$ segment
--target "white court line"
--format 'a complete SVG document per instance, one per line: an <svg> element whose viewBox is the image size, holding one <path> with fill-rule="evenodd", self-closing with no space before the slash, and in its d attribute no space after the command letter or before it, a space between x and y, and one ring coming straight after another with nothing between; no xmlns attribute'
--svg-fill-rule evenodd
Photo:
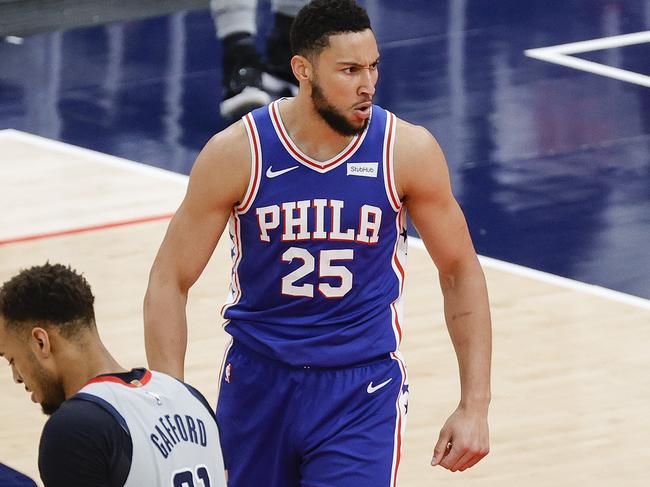
<svg viewBox="0 0 650 487"><path fill-rule="evenodd" d="M94 160L105 165L115 166L119 168L142 173L151 176L161 177L187 185L188 176L164 169L137 162L89 149L13 129L0 130L0 139L6 137L21 141L42 147L49 150L63 151L85 157L90 157Z"/></svg>
<svg viewBox="0 0 650 487"><path fill-rule="evenodd" d="M645 309L650 309L650 300L615 291L598 286L588 284L510 263L487 257L479 256L482 265L509 273L525 277L598 296L614 301L636 306ZM149 166L144 164L76 146L12 129L0 130L0 138L5 135L15 137L29 142L38 144L45 148L55 149L78 153L85 156L92 155L94 159L106 164L116 165L120 167L154 175L166 177L187 184L188 176L175 173L166 169ZM409 242L415 248L425 250L422 240L416 237L409 236Z"/></svg>
<svg viewBox="0 0 650 487"><path fill-rule="evenodd" d="M627 34L583 41L576 42L536 49L531 49L525 52L536 51L552 51L564 54L570 54L615 48L650 42L650 31L636 32L638 33Z"/></svg>
<svg viewBox="0 0 650 487"><path fill-rule="evenodd" d="M609 66L602 64L578 58L568 55L599 50L609 49L650 42L650 30L636 33L589 40L541 48L524 50L524 54L529 57L616 79L647 87L650 87L650 76Z"/></svg>
<svg viewBox="0 0 650 487"><path fill-rule="evenodd" d="M487 257L483 256L479 256L479 260L483 266L508 273L528 278L560 287L590 294L613 301L630 305L650 310L650 300L605 288L600 286L589 284L537 270ZM423 241L416 237L409 236L409 244L413 244L413 247L420 249L425 249Z"/></svg>

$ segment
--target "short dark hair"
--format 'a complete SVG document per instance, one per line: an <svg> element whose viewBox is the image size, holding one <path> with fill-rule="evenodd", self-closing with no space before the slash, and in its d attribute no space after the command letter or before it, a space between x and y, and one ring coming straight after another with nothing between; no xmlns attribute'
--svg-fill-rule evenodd
<svg viewBox="0 0 650 487"><path fill-rule="evenodd" d="M25 269L3 284L0 290L0 313L8 326L18 330L23 329L27 323L38 322L56 326L64 337L69 338L76 336L81 328L95 327L94 297L86 279L68 266L46 263L46 264Z"/></svg>
<svg viewBox="0 0 650 487"><path fill-rule="evenodd" d="M329 46L329 36L349 32L360 32L372 28L366 11L353 0L313 0L302 8L295 19L291 29L290 38L292 53L307 57L311 57L318 54L325 48Z"/></svg>

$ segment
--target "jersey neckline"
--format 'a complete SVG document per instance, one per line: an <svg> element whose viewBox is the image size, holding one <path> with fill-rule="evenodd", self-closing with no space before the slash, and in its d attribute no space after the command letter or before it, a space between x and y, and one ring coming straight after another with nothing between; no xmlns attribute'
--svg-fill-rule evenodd
<svg viewBox="0 0 650 487"><path fill-rule="evenodd" d="M291 138L282 120L279 108L279 103L288 98L281 98L269 104L268 109L272 124L279 139L287 151L295 160L304 165L319 172L324 173L340 165L349 159L357 150L361 146L370 126L372 118L372 107L368 124L361 134L354 135L348 145L333 157L325 161L319 161L302 152Z"/></svg>
<svg viewBox="0 0 650 487"><path fill-rule="evenodd" d="M140 387L145 385L152 379L152 374L150 370L146 369L133 369L127 373L115 374L105 374L95 377L84 384L84 387L91 384L96 383L111 382L123 385L127 387L134 388ZM134 378L127 382L124 378L127 375L135 375L135 372L144 371L140 378Z"/></svg>

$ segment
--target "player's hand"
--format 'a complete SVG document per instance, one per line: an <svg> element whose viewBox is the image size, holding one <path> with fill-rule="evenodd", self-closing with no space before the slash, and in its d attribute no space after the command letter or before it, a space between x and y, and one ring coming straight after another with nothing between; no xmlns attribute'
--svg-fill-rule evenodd
<svg viewBox="0 0 650 487"><path fill-rule="evenodd" d="M439 465L453 472L462 471L473 466L489 453L489 433L487 419L487 409L472 410L459 406L447 420L440 432L438 440L434 450L434 455L431 463L433 467Z"/></svg>

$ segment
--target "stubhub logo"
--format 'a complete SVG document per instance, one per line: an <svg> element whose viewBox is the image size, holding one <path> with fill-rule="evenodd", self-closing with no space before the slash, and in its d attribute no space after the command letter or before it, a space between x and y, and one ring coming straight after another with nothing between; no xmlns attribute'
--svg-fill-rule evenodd
<svg viewBox="0 0 650 487"><path fill-rule="evenodd" d="M361 176L366 177L378 177L378 162L361 162L359 163L347 163L347 175Z"/></svg>

